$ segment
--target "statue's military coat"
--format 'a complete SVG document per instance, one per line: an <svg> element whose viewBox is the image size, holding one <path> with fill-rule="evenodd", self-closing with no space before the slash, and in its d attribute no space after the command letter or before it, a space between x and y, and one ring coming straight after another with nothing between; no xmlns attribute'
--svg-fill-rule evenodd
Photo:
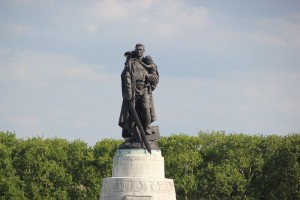
<svg viewBox="0 0 300 200"><path fill-rule="evenodd" d="M142 65L140 63L137 59L133 58L130 58L132 59L127 60L125 64L125 66L121 74L122 90L122 94L123 98L121 110L119 120L119 126L123 128L122 137L126 138L132 136L131 129L134 125L135 123L133 117L130 112L128 102L125 97L130 89L132 92L132 101L135 106L136 87L135 70ZM151 83L147 86L149 91L151 108L150 107L151 121L152 122L156 120L155 108L154 107L152 92L156 85L157 84L159 75L157 71L156 72L153 76L157 76L156 81Z"/></svg>

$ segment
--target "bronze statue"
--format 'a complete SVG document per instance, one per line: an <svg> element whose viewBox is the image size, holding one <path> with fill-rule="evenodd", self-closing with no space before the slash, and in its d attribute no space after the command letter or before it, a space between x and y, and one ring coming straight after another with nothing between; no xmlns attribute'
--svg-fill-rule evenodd
<svg viewBox="0 0 300 200"><path fill-rule="evenodd" d="M144 144L146 148L150 153L152 148L158 148L157 144L156 142L159 136L158 126L150 126L151 123L156 120L156 117L152 93L158 84L159 76L156 65L150 56L144 57L145 47L142 43L137 43L134 51L127 51L124 55L126 58L125 66L121 74L122 86L122 93L123 99L119 122L119 126L122 127L122 136L125 140L125 143L119 148L143 148Z"/></svg>

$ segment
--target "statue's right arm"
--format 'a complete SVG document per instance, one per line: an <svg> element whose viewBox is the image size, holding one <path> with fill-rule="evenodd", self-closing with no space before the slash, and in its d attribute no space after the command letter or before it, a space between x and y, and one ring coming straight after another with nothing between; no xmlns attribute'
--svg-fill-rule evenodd
<svg viewBox="0 0 300 200"><path fill-rule="evenodd" d="M150 65L152 64L148 65L142 62L139 63L143 65L141 66L143 66L147 69L154 69L152 65Z"/></svg>
<svg viewBox="0 0 300 200"><path fill-rule="evenodd" d="M132 89L131 76L128 70L125 72L124 83L125 88L124 93L124 98L127 100L131 100L132 98Z"/></svg>

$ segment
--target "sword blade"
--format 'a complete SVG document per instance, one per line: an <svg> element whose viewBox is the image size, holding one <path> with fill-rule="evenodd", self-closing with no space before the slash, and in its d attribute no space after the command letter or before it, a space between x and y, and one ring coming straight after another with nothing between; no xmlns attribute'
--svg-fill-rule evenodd
<svg viewBox="0 0 300 200"><path fill-rule="evenodd" d="M140 132L141 136L141 138L146 147L147 151L151 154L151 148L146 136L146 135L142 126L140 120L134 107L132 102L130 100L129 105L129 107L131 112L133 115L135 121Z"/></svg>

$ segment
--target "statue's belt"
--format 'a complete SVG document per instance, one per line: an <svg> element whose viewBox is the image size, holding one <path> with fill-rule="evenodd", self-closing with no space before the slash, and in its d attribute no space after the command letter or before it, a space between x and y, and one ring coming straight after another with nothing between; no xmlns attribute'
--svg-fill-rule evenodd
<svg viewBox="0 0 300 200"><path fill-rule="evenodd" d="M146 85L144 81L136 81L136 87L137 89L141 89L145 88L145 84Z"/></svg>

